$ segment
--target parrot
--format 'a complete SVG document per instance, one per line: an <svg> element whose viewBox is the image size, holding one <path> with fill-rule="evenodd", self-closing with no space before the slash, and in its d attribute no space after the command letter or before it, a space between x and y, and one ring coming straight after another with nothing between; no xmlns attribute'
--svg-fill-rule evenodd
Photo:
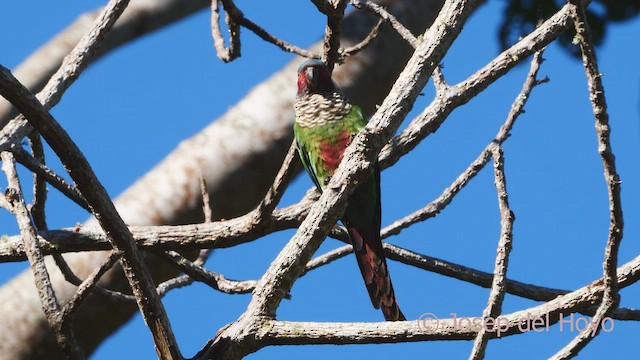
<svg viewBox="0 0 640 360"><path fill-rule="evenodd" d="M298 69L297 93L294 103L295 116L294 133L298 154L305 169L318 190L322 192L340 163L345 150L352 140L368 122L360 106L351 104L347 98L332 80L331 73L325 63L320 60L306 60ZM376 160L373 173L356 188L348 200L348 204L341 220L347 230L364 281L374 308L381 309L386 321L399 321L406 320L397 303L390 277L380 235L381 219L380 176L379 166Z"/></svg>

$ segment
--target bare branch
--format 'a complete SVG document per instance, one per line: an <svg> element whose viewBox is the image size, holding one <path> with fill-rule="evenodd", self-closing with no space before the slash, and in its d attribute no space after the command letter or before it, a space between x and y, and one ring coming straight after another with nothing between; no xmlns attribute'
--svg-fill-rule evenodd
<svg viewBox="0 0 640 360"><path fill-rule="evenodd" d="M112 251L106 258L103 263L90 274L85 281L80 284L77 291L70 301L65 306L63 309L63 313L62 320L68 323L74 315L93 289L97 289L97 283L101 276L115 264L119 257L117 253Z"/></svg>
<svg viewBox="0 0 640 360"><path fill-rule="evenodd" d="M12 211L16 217L21 233L34 277L43 310L50 327L55 334L58 344L68 358L75 359L84 359L84 355L77 342L75 335L70 327L61 327L60 307L45 264L43 255L38 242L35 229L25 203L15 165L15 160L10 152L1 152L2 169L5 173L8 181L8 200L12 207Z"/></svg>
<svg viewBox="0 0 640 360"><path fill-rule="evenodd" d="M452 184L444 190L440 196L423 208L389 225L382 230L383 237L386 237L399 234L402 230L418 222L426 220L439 214L444 208L450 204L453 199L484 167L488 162L491 157L492 152L496 145L501 145L509 138L510 132L519 116L524 112L524 107L529 98L534 87L549 80L547 79L537 80L537 74L540 66L543 60L541 50L535 54L532 60L530 69L527 76L522 89L513 104L505 122L500 128L496 136L462 174L461 173Z"/></svg>
<svg viewBox="0 0 640 360"><path fill-rule="evenodd" d="M417 319L418 321L366 323L332 323L310 322L293 322L262 319L258 326L266 330L255 340L261 344L280 345L315 344L353 344L447 340L472 340L477 334L477 329L473 326L460 326L460 318L444 318L432 320ZM601 301L605 287L601 279L586 286L537 306L500 316L503 326L500 332L501 337L522 333L530 330L533 320L552 325L562 319L562 315L579 311L594 305ZM618 281L621 285L636 281L640 274L640 256L619 268ZM496 332L490 336L496 338Z"/></svg>
<svg viewBox="0 0 640 360"><path fill-rule="evenodd" d="M35 97L14 78L8 69L0 66L0 94L11 102L23 113L30 123L45 139L66 167L90 206L94 215L107 234L115 250L122 251L121 263L138 303L140 309L153 335L158 355L163 358L169 358L180 359L181 357L167 317L146 267L136 246L133 237L117 212L106 191L97 179L86 159L67 133Z"/></svg>
<svg viewBox="0 0 640 360"><path fill-rule="evenodd" d="M85 200L75 186L69 183L63 178L40 161L30 155L22 148L18 147L14 153L17 160L20 163L35 174L45 179L50 184L61 192L70 199L87 211L91 212Z"/></svg>
<svg viewBox="0 0 640 360"><path fill-rule="evenodd" d="M386 168L394 164L401 156L414 148L426 137L436 131L442 124L451 112L459 106L466 103L529 56L543 48L571 26L571 17L568 4L561 9L538 28L498 56L491 62L464 81L454 86L451 86L444 97L438 97L397 136L393 138L387 146L380 153L380 163L382 168Z"/></svg>
<svg viewBox="0 0 640 360"><path fill-rule="evenodd" d="M264 199L260 203L253 213L254 216L252 222L256 226L261 225L272 218L271 215L279 202L283 194L291 179L295 173L297 161L294 161L296 156L297 146L295 139L293 139L288 152L276 177L272 185L267 192Z"/></svg>
<svg viewBox="0 0 640 360"><path fill-rule="evenodd" d="M134 226L130 227L138 246L143 249L163 250L178 249L226 248L255 240L267 234L286 229L297 227L308 213L310 205L317 199L317 193L311 191L301 202L282 209L276 209L266 227L261 229L247 224L252 224L253 212L234 219L214 222L210 224L203 224L172 226ZM108 250L111 248L106 235L98 229L91 227L78 227L59 230L53 230L39 233L39 238L46 255L55 253ZM0 243L0 262L26 260L26 255L21 245L21 240L20 236L3 237Z"/></svg>
<svg viewBox="0 0 640 360"><path fill-rule="evenodd" d="M210 203L210 197L208 193L207 188L206 181L203 175L201 175L200 178L200 188L203 201L203 206L204 222L206 223L210 223L213 221L212 218L212 213Z"/></svg>
<svg viewBox="0 0 640 360"><path fill-rule="evenodd" d="M385 21L389 23L398 33L404 39L409 43L412 47L417 48L419 44L419 40L403 25L391 14L386 11L383 7L370 1L366 0L350 0L350 3L355 7L359 9L364 9L371 12L375 14Z"/></svg>
<svg viewBox="0 0 640 360"><path fill-rule="evenodd" d="M357 44L346 49L341 49L339 56L343 58L356 54L360 51L366 48L376 37L378 33L380 27L384 20L380 19L374 26L370 32L362 41Z"/></svg>
<svg viewBox="0 0 640 360"><path fill-rule="evenodd" d="M501 234L496 255L492 285L487 306L483 312L482 317L486 326L481 326L475 339L473 348L469 358L472 359L483 359L490 334L499 331L500 324L494 321L501 314L503 302L506 290L506 276L509 259L509 254L512 248L513 224L515 217L509 207L504 170L504 161L502 149L498 144L493 149L494 172L495 184L498 195L498 200L501 217ZM489 320L491 320L492 325L489 329Z"/></svg>
<svg viewBox="0 0 640 360"><path fill-rule="evenodd" d="M610 142L610 130L606 99L596 56L583 7L580 1L571 0L569 4L581 51L595 120L595 125L598 141L598 151L602 159L609 200L610 222L608 239L606 244L603 268L604 275L603 279L605 288L602 302L598 308L587 331L582 332L562 349L551 358L553 359L567 359L575 357L600 331L603 319L615 308L619 300L618 295L617 267L619 246L623 236L623 216L621 204L621 180L616 170L615 159Z"/></svg>
<svg viewBox="0 0 640 360"><path fill-rule="evenodd" d="M325 33L323 45L323 51L322 60L327 66L330 72L332 72L336 63L341 63L342 61L339 57L341 26L342 21L347 4L347 0L311 0L320 12L321 12L327 16L327 24L325 28Z"/></svg>
<svg viewBox="0 0 640 360"><path fill-rule="evenodd" d="M242 14L231 0L211 0L211 30L214 43L218 58L225 62L229 62L240 56L240 27L236 20L238 16L242 17ZM225 11L225 22L227 25L229 33L229 47L226 46L220 27L220 5L221 3Z"/></svg>
<svg viewBox="0 0 640 360"><path fill-rule="evenodd" d="M188 275L193 279L202 282L219 291L230 294L242 294L251 292L254 288L256 282L251 280L243 281L237 281L228 279L222 275L208 270L190 261L174 251L168 251L168 252L158 253L158 255L183 272ZM167 290L163 289L159 289L165 294Z"/></svg>
<svg viewBox="0 0 640 360"><path fill-rule="evenodd" d="M76 286L82 287L83 283L89 282L89 277L83 281L75 274L61 254L55 252L51 254L60 271L68 282ZM130 295L104 288L100 286L92 286L91 287L96 293L115 301L119 301L135 303L136 299L135 296ZM106 262L102 263L106 265Z"/></svg>
<svg viewBox="0 0 640 360"><path fill-rule="evenodd" d="M235 21L240 25L248 29L265 41L275 45L284 51L294 53L303 57L319 59L321 55L317 53L301 48L278 38L268 32L263 28L247 18L239 11L237 12L231 12L232 16L236 16Z"/></svg>

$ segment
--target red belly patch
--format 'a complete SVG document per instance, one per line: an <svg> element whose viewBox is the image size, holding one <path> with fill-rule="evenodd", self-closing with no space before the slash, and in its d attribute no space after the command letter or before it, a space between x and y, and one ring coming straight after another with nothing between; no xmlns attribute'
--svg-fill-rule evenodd
<svg viewBox="0 0 640 360"><path fill-rule="evenodd" d="M320 145L320 156L329 172L332 176L342 159L344 152L346 148L350 143L352 138L350 133L347 131L342 131L335 140L327 140L323 141Z"/></svg>

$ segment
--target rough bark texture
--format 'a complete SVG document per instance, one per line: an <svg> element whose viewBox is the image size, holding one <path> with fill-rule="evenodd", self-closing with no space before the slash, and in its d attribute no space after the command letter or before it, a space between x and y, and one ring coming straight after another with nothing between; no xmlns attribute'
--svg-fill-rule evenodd
<svg viewBox="0 0 640 360"><path fill-rule="evenodd" d="M124 221L132 225L153 225L198 222L202 217L199 178L201 173L205 176L212 203L216 204L213 214L214 218L229 218L247 212L261 199L272 181L289 147L293 117L292 103L296 78L295 69L302 60L296 59L270 78L256 87L242 100L200 133L184 141L158 165L117 198L116 205ZM0 316L4 322L14 326L0 328L0 353L10 359L42 359L54 359L62 357L41 313L40 305L31 274L25 271L0 289ZM371 113L386 94L411 53L411 47L393 31L385 26L376 40L366 49L335 69L334 78L354 102L362 105L366 112ZM78 314L75 323L79 340L86 353L91 353L100 342L120 326L136 312L135 304L125 305L108 300L103 297L92 296ZM433 19L442 4L441 0L417 0L391 1L386 2L399 20L416 33L421 33ZM342 46L353 45L365 37L377 21L374 17L361 11L346 17L342 30ZM64 256L78 275L84 277L102 262L105 255L97 252ZM53 264L49 264L53 283L59 298L65 302L76 288L68 284ZM104 275L100 285L123 290L128 284L119 269ZM175 270L150 264L156 279L164 279Z"/></svg>

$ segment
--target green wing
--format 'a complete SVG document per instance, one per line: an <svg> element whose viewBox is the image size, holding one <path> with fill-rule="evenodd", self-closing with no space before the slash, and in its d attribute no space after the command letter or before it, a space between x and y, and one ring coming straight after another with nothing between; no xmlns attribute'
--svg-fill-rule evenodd
<svg viewBox="0 0 640 360"><path fill-rule="evenodd" d="M319 191L322 192L322 189L315 173L313 170L311 163L310 158L308 151L303 144L301 139L302 131L298 125L294 123L294 135L296 142L297 149L302 163L306 171L309 175L311 179L316 186Z"/></svg>

